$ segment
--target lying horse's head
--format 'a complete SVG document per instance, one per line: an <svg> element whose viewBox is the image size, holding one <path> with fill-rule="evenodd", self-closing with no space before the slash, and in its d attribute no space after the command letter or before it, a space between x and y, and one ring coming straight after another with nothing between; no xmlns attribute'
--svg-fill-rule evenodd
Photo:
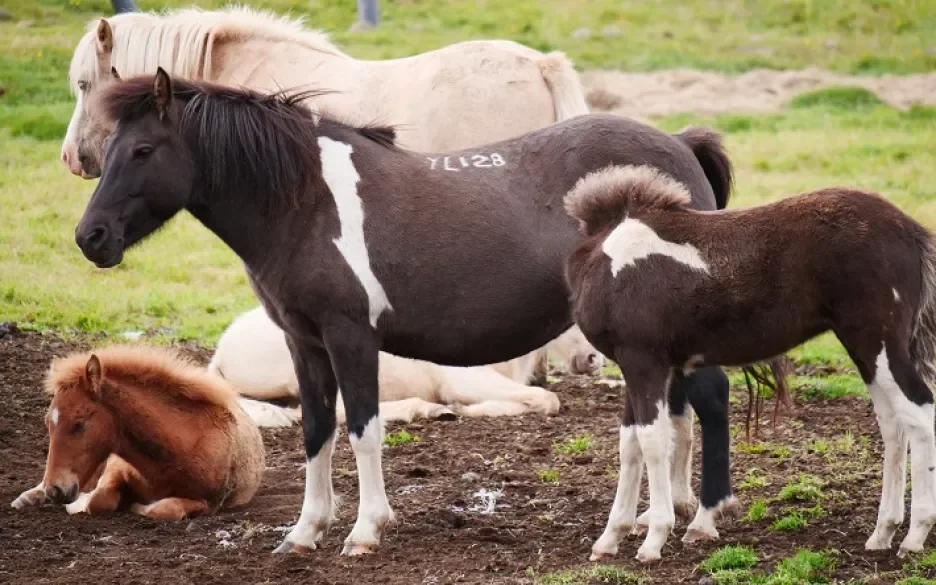
<svg viewBox="0 0 936 585"><path fill-rule="evenodd" d="M116 420L110 410L104 406L100 399L102 379L102 364L95 355L91 355L83 369L78 375L60 370L53 365L46 383L47 389L52 395L52 400L46 419L50 440L48 456L43 484L48 498L57 503L69 503L75 500L81 489L89 484L99 468L116 448L118 433Z"/></svg>

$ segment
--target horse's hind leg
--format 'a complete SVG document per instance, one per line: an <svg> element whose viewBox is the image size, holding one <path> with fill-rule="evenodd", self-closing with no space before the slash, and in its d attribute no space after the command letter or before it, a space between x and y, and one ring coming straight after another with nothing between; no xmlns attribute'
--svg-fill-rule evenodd
<svg viewBox="0 0 936 585"><path fill-rule="evenodd" d="M149 518L154 520L167 521L179 521L189 517L196 516L210 508L205 500L195 500L173 497L162 499L147 505L134 503L130 508L132 512Z"/></svg>
<svg viewBox="0 0 936 585"><path fill-rule="evenodd" d="M327 353L322 347L312 343L298 345L287 334L287 342L293 359L300 388L301 418L306 459L305 493L300 517L296 524L280 545L275 549L276 553L312 551L319 545L335 515L335 499L333 491L331 474L332 456L336 432L335 413L337 385Z"/></svg>

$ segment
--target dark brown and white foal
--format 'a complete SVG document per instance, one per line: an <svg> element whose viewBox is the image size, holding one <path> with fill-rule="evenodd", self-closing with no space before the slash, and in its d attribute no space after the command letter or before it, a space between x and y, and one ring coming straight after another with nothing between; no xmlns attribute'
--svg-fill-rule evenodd
<svg viewBox="0 0 936 585"><path fill-rule="evenodd" d="M580 221L585 238L567 260L567 278L573 292L573 314L583 333L601 352L618 362L628 386L620 430L621 468L617 493L604 535L593 545L593 557L615 554L621 536L633 527L643 461L647 464L650 487L649 534L637 556L644 561L658 558L674 521L667 467L671 429L667 413L667 389L673 374L705 365L742 365L778 355L830 329L840 339L868 386L885 444L882 495L876 529L866 544L867 549L888 549L904 514L903 499L908 441L913 450L911 524L899 552L920 550L936 518L936 445L932 388L936 353L936 248L932 234L879 195L847 189L826 189L755 208L715 212L691 211L685 186L659 171L642 165L600 170L582 179L566 197L566 210Z"/></svg>

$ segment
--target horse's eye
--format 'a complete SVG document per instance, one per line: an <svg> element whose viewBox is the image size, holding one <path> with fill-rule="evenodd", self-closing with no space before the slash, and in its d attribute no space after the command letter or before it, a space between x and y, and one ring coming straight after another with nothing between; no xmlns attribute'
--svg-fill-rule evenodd
<svg viewBox="0 0 936 585"><path fill-rule="evenodd" d="M133 152L133 158L144 158L150 155L153 151L153 147L148 145L143 145L145 146L140 146L135 148Z"/></svg>
<svg viewBox="0 0 936 585"><path fill-rule="evenodd" d="M88 86L89 85L87 81L83 80L79 80L77 83L79 90L83 92L87 90Z"/></svg>
<svg viewBox="0 0 936 585"><path fill-rule="evenodd" d="M79 421L73 424L70 434L77 435L83 432L85 428L85 424L83 421Z"/></svg>

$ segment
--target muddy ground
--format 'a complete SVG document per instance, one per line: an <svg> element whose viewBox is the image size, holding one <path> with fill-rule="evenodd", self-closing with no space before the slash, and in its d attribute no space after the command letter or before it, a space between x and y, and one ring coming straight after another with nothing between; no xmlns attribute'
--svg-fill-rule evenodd
<svg viewBox="0 0 936 585"><path fill-rule="evenodd" d="M160 523L129 515L108 518L70 517L59 507L15 511L8 503L42 477L47 439L42 419L48 404L40 385L50 359L87 343L65 343L51 336L16 333L0 338L0 582L19 583L225 584L258 583L531 583L533 575L586 564L591 544L601 534L615 491L618 391L585 379L565 379L552 386L564 403L560 415L550 419L535 415L513 418L423 422L405 426L420 442L386 449L384 463L387 486L398 521L387 533L380 554L354 559L339 557L340 544L351 528L358 499L352 454L344 436L335 452L335 489L344 499L339 518L322 549L307 556L269 554L283 536L282 530L297 519L303 495L303 456L298 428L264 431L268 457L264 486L246 509L179 523ZM801 547L840 550L834 578L842 581L900 568L894 553L866 553L862 545L873 528L880 485L880 445L871 406L860 398L800 403L775 432L765 429L761 438L774 444L733 453L735 487L755 476L754 486L736 490L746 507L757 498L772 498L799 473L811 473L828 482L821 505L826 514L802 530L788 533L769 530L773 518L786 504L770 503L772 517L758 522L727 521L721 525L721 542L684 546L679 540L687 522L680 520L659 564L645 568L633 560L639 540L625 540L615 563L649 578L650 583L698 583L700 576L694 567L721 543L746 543L755 547L764 570ZM583 433L593 436L592 447L580 455L560 455L552 445ZM493 514L479 513L476 491L504 489ZM732 421L742 428L747 397L739 392ZM544 484L537 473L547 468L559 471L558 485ZM818 438L829 443L824 453L810 452L805 445ZM745 475L753 467L764 473ZM787 454L775 445L789 446Z"/></svg>

